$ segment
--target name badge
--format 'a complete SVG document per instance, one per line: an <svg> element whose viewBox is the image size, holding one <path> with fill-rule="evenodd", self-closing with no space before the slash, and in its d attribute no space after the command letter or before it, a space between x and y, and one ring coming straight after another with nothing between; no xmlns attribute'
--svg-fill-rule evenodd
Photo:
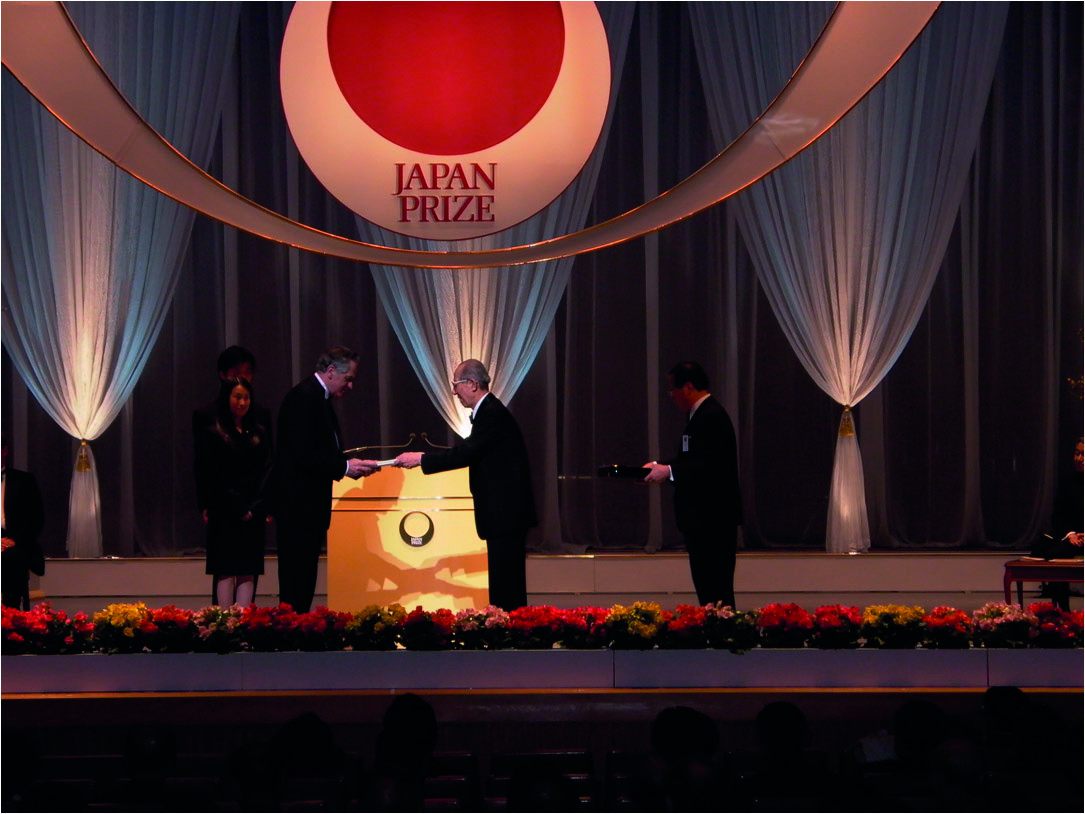
<svg viewBox="0 0 1085 814"><path fill-rule="evenodd" d="M689 445L690 435L682 435L682 452L689 452Z"/></svg>

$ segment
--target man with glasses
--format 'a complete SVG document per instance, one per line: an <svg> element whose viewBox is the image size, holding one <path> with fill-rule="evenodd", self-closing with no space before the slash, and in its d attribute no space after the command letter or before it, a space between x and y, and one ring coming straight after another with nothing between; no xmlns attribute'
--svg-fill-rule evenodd
<svg viewBox="0 0 1085 814"><path fill-rule="evenodd" d="M685 541L694 586L701 605L720 602L735 607L734 574L736 559L737 526L742 524L742 507L738 476L737 447L733 425L725 409L710 393L708 379L702 367L694 362L681 362L668 372L668 392L675 405L687 415L687 422L678 454L667 463L649 462L644 467L651 470L644 480L650 484L673 483L676 521Z"/></svg>
<svg viewBox="0 0 1085 814"><path fill-rule="evenodd" d="M509 410L489 390L490 378L484 364L472 359L461 363L455 370L451 382L452 390L463 406L471 410L472 431L462 443L447 450L402 453L395 461L398 466L408 468L420 466L426 475L468 466L470 490L473 496L477 534L487 543L490 603L508 611L527 605L525 561L527 531L537 523L527 454L520 428Z"/></svg>

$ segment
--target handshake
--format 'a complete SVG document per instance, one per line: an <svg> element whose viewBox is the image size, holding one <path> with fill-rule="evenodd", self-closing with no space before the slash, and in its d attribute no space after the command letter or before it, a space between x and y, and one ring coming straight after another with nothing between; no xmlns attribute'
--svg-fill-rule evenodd
<svg viewBox="0 0 1085 814"><path fill-rule="evenodd" d="M423 453L417 452L406 452L393 459L378 461L353 458L347 460L347 476L356 479L369 476L386 466L393 466L403 468L414 468L420 464Z"/></svg>

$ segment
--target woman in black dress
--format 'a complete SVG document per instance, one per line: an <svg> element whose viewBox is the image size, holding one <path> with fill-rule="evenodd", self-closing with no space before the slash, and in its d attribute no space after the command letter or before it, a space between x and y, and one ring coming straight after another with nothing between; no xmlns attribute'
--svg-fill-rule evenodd
<svg viewBox="0 0 1085 814"><path fill-rule="evenodd" d="M206 573L213 576L215 602L222 607L251 604L255 596L257 578L263 571L266 507L265 494L272 463L272 438L267 428L256 422L250 410L253 386L243 378L224 379L217 399L215 420L196 432L196 468L197 490L207 529L207 556Z"/></svg>

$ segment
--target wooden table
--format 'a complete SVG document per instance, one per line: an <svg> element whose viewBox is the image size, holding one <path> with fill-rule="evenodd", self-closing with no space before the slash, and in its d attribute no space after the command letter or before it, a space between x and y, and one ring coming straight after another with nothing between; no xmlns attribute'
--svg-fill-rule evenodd
<svg viewBox="0 0 1085 814"><path fill-rule="evenodd" d="M1018 559L1006 562L1003 583L1006 604L1011 603L1011 586L1013 582L1017 583L1018 604L1024 607L1022 582L1026 581L1047 582L1083 582L1083 563L1082 559L1070 560Z"/></svg>

